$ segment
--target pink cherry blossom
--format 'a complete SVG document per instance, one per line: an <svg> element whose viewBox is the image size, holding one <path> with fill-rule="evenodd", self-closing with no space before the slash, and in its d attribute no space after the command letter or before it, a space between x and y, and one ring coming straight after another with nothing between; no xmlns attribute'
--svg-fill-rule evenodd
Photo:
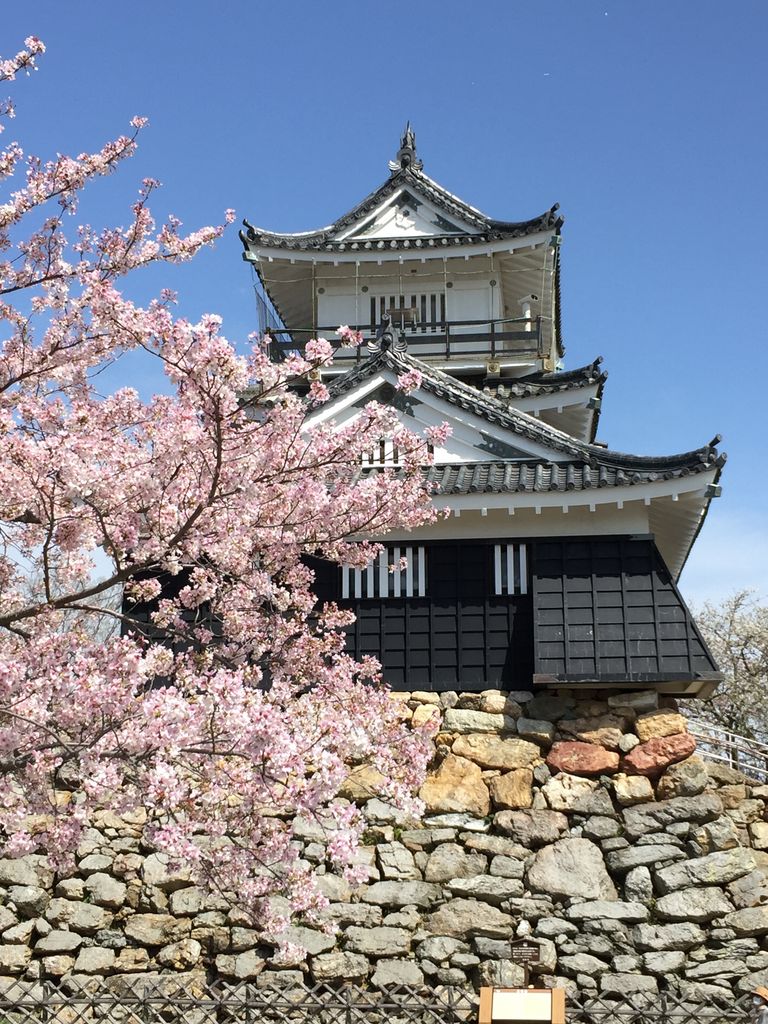
<svg viewBox="0 0 768 1024"><path fill-rule="evenodd" d="M270 929L278 923L268 899L285 893L295 911L310 916L323 906L309 867L297 859L293 824L309 817L323 825L332 863L350 866L362 826L354 808L335 798L351 764L370 763L386 777L385 796L412 810L430 747L430 726L412 731L381 679L380 666L371 657L358 664L344 653L345 609L317 606L308 557L364 566L381 548L359 540L430 523L436 515L422 484L425 441L398 427L393 410L371 403L349 427L329 422L307 429L307 412L329 393L315 380L305 401L288 383L332 362L333 345L318 338L300 355L277 364L260 338L241 356L223 335L220 318L210 314L194 324L171 315L176 296L167 290L142 307L123 291L127 274L149 263L186 261L220 237L223 227L205 227L185 234L174 216L157 225L148 205L159 184L151 178L141 184L126 227L63 227L90 181L113 171L134 152L146 119L134 117L130 131L93 153L27 160L15 143L0 153L0 173L10 186L0 201L0 713L0 844L10 856L40 849L64 866L96 809L147 811L146 839L192 870L201 883L233 892ZM139 353L165 373L168 391L145 402L129 387L101 397L99 370L128 353ZM360 462L381 438L396 436L403 464L360 475ZM45 49L32 38L14 58L0 63L0 79L10 82ZM341 343L360 344L359 333L342 326ZM139 606L147 613L144 633L132 613ZM147 641L148 628L163 636L164 644Z"/></svg>
<svg viewBox="0 0 768 1024"><path fill-rule="evenodd" d="M409 393L418 389L421 385L423 377L420 371L416 369L411 369L397 376L397 388L405 393Z"/></svg>

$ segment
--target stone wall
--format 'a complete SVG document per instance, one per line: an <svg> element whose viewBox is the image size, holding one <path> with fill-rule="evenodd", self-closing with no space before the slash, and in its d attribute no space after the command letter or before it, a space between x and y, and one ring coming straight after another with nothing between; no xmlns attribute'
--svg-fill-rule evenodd
<svg viewBox="0 0 768 1024"><path fill-rule="evenodd" d="M170 974L190 991L205 979L253 980L258 986L310 981L358 981L379 988L394 984L475 987L483 983L519 985L524 973L511 957L510 941L527 936L541 944L541 960L531 967L536 982L610 995L668 989L703 1002L748 990L768 978L768 790L730 769L702 761L674 703L647 692L593 699L488 691L481 694L398 694L413 722L439 717L433 769L421 793L427 810L422 822L411 822L377 795L377 777L366 767L353 770L342 795L360 804L369 823L360 857L370 881L356 890L323 866L322 829L315 823L296 823L305 859L318 865L336 935L296 926L289 937L307 951L297 962L276 962L273 946L259 939L238 907L197 887L142 843L142 818L100 814L78 850L77 869L68 877L55 877L41 856L0 862L0 990L14 977L57 979L66 990L102 981L113 989Z"/></svg>

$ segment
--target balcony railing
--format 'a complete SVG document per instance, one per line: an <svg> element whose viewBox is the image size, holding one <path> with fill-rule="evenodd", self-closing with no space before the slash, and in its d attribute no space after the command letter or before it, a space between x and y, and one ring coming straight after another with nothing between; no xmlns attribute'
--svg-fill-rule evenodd
<svg viewBox="0 0 768 1024"><path fill-rule="evenodd" d="M542 342L541 317L531 318L510 318L490 320L446 320L412 323L406 322L402 329L406 339L409 352L419 358L446 360L470 358L503 359L506 355L513 358L542 356ZM292 352L301 353L309 338L323 337L333 341L338 325L325 327L284 329L270 329L266 332L272 339L272 359L281 361ZM377 329L366 323L353 328L362 332L364 339L363 345L357 348L339 346L334 357L337 363L360 362L368 353L367 342L375 340Z"/></svg>

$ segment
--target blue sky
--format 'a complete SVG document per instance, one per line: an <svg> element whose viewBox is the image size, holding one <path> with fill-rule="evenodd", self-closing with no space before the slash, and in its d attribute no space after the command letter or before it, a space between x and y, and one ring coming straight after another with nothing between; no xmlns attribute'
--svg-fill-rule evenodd
<svg viewBox="0 0 768 1024"><path fill-rule="evenodd" d="M500 219L528 219L558 201L566 218L563 252L563 317L567 367L576 367L602 353L609 375L599 436L617 450L663 454L695 448L721 432L729 458L722 489L682 579L684 592L698 602L750 584L768 593L768 471L764 451L767 331L763 306L768 274L765 184L768 8L762 0L726 4L702 0L477 0L391 0L386 4L357 0L247 0L114 3L4 0L2 51L15 52L26 34L38 34L49 46L39 72L15 89L19 115L7 134L42 156L97 147L139 113L151 118L136 158L92 190L82 215L94 224L121 223L139 180L148 174L164 181L153 209L179 215L190 228L219 220L228 206L262 227L304 231L334 219L384 180L406 118L413 121L426 172L464 199ZM257 326L249 271L242 262L235 228L192 265L132 283L140 299L164 283L180 291L180 312L192 319L209 310L223 314L227 336L242 340Z"/></svg>

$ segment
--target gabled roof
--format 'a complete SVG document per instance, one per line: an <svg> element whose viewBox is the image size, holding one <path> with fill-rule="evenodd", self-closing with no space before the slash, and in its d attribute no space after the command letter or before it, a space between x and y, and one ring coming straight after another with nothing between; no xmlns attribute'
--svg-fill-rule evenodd
<svg viewBox="0 0 768 1024"><path fill-rule="evenodd" d="M717 451L718 437L707 445L689 452L668 456L640 456L612 451L601 446L579 441L546 423L415 358L407 353L384 349L374 353L330 385L328 402L332 402L387 368L397 375L416 369L422 376L420 388L458 407L472 412L485 420L569 457L588 472L580 478L592 481L583 486L618 486L688 475L715 467L720 470L727 456ZM573 476L568 476L567 463L559 462L565 467L566 475L558 474L545 478L549 481L544 489L550 490L569 489L577 485ZM483 479L494 481L488 489L496 490L495 484L500 478L490 467L520 464L515 460L510 463L485 463L491 476ZM530 489L516 483L513 489ZM535 465L545 465L551 469L551 463L542 464L537 459ZM538 473L543 488L545 477ZM521 479L527 480L524 469Z"/></svg>
<svg viewBox="0 0 768 1024"><path fill-rule="evenodd" d="M509 430L530 440L574 457L579 457L584 447L564 433L541 422L532 416L514 409L407 353L386 349L377 351L351 371L336 379L329 387L329 402L352 390L381 371L387 369L398 375L417 369L422 377L420 388L460 408L473 412L488 422Z"/></svg>
<svg viewBox="0 0 768 1024"><path fill-rule="evenodd" d="M385 182L333 223L317 230L297 233L281 233L254 226L246 220L240 237L247 251L254 246L303 251L355 251L377 249L417 249L427 247L486 243L494 240L523 237L545 231L559 231L564 219L557 215L558 203L537 217L523 221L495 220L457 197L423 172L421 161L417 159L413 131L407 125L396 161L390 164L391 175ZM435 232L423 237L355 238L353 228L364 229L367 219L388 199L402 192L406 200L423 201L446 215L435 222Z"/></svg>

